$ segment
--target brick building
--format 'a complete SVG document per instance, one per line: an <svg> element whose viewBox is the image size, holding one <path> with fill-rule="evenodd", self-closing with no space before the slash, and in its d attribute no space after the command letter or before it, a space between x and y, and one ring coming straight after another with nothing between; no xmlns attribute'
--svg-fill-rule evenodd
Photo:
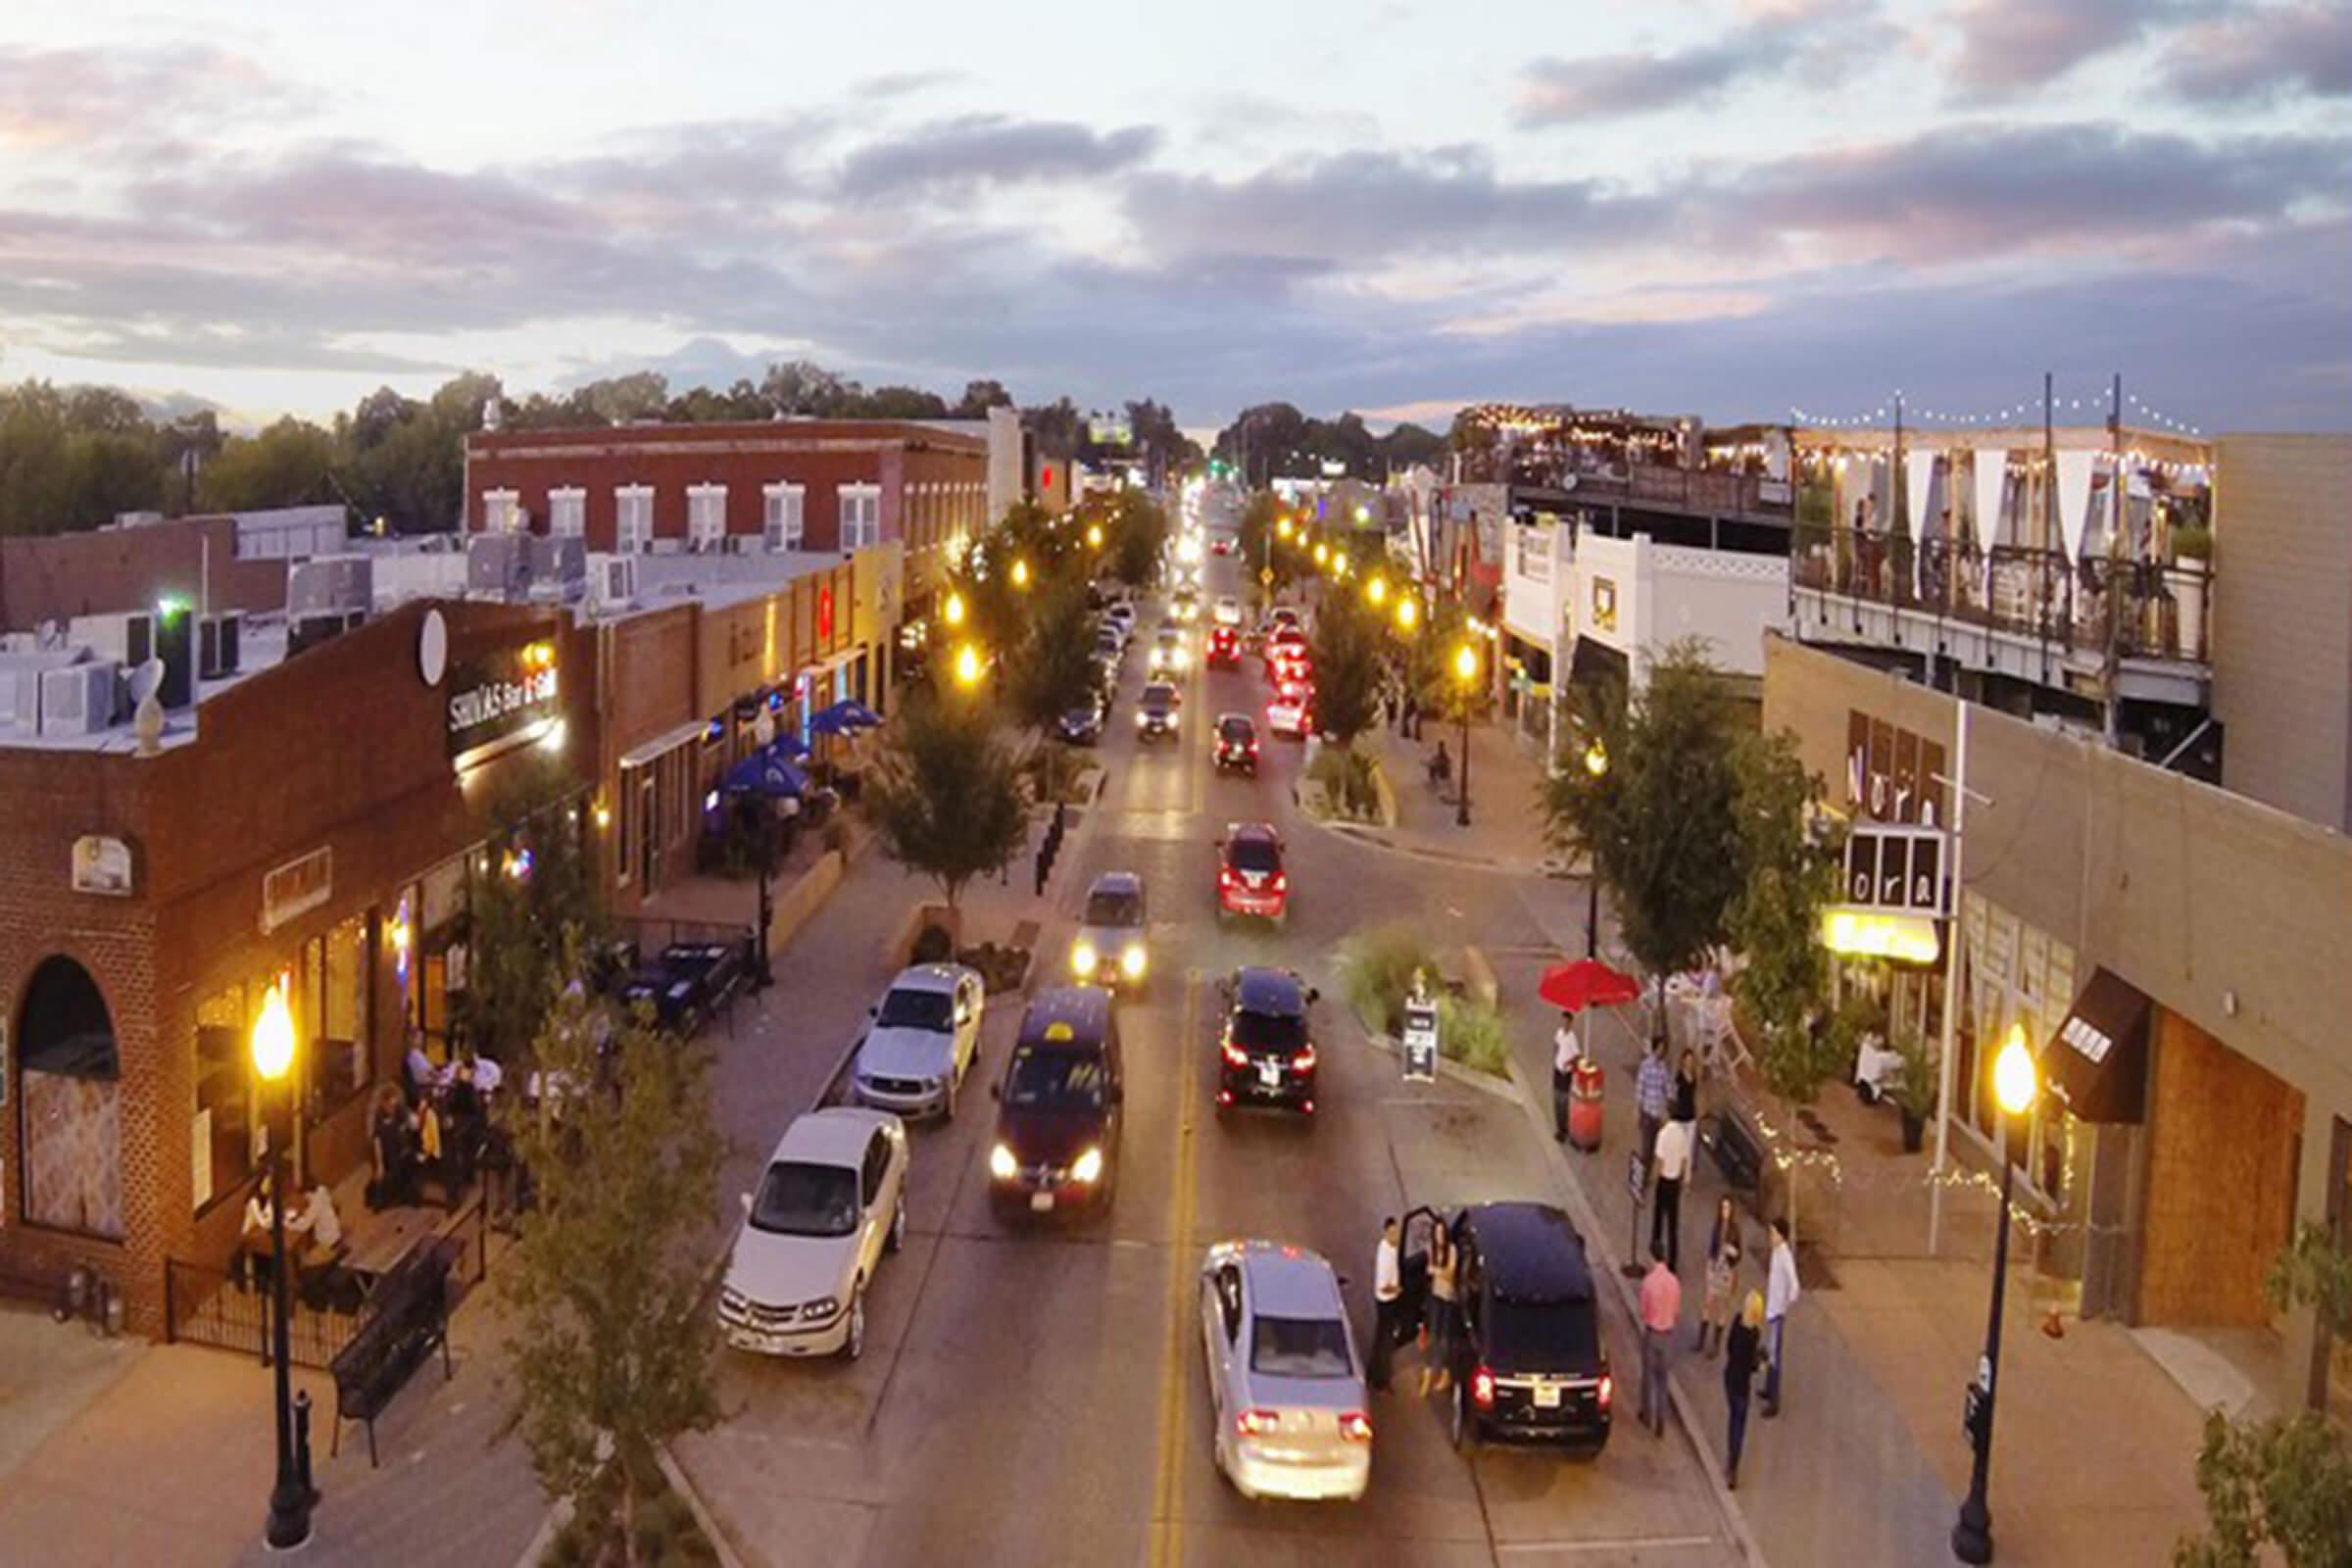
<svg viewBox="0 0 2352 1568"><path fill-rule="evenodd" d="M290 1152L308 1178L332 1182L366 1161L366 1103L376 1085L396 1081L409 1018L432 1019L456 985L444 938L463 906L480 802L532 754L597 755L592 638L557 609L419 601L288 659L253 639L242 675L208 684L145 756L126 725L73 739L0 739L0 1269L45 1278L86 1264L122 1291L135 1331L161 1332L167 1257L217 1263L228 1253L264 1152L264 1106L249 1065L248 1039L269 985L284 983L297 1025L300 1102Z"/></svg>
<svg viewBox="0 0 2352 1568"><path fill-rule="evenodd" d="M266 612L286 608L288 563L336 554L345 549L345 509L329 506L141 520L88 531L0 539L0 627L25 629L77 616L144 609L166 597L178 597L208 612Z"/></svg>

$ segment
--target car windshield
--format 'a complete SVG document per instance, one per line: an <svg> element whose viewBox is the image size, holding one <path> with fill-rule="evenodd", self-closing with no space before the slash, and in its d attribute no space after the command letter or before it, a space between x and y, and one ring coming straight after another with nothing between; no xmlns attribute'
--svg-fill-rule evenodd
<svg viewBox="0 0 2352 1568"><path fill-rule="evenodd" d="M1595 1312L1591 1299L1525 1301L1496 1298L1490 1302L1487 1355L1496 1366L1512 1370L1579 1374L1597 1373L1599 1363Z"/></svg>
<svg viewBox="0 0 2352 1568"><path fill-rule="evenodd" d="M1352 1373L1344 1325L1337 1319L1257 1316L1252 1321L1250 1363L1252 1371L1271 1376L1313 1379L1345 1378Z"/></svg>
<svg viewBox="0 0 2352 1568"><path fill-rule="evenodd" d="M1249 720L1240 718L1228 718L1219 725L1220 736L1226 740L1239 743L1248 741L1252 738L1253 727Z"/></svg>
<svg viewBox="0 0 2352 1568"><path fill-rule="evenodd" d="M1229 854L1230 862L1236 869L1260 872L1271 872L1281 869L1280 855L1273 845L1262 840L1244 838L1233 841Z"/></svg>
<svg viewBox="0 0 2352 1568"><path fill-rule="evenodd" d="M1158 710L1168 709L1174 706L1175 693L1172 687L1162 684L1154 684L1146 688L1142 698L1143 705L1148 708Z"/></svg>
<svg viewBox="0 0 2352 1568"><path fill-rule="evenodd" d="M779 1161L768 1166L748 1218L753 1229L771 1234L807 1237L843 1237L855 1232L858 1216L858 1173L854 1168L798 1161Z"/></svg>
<svg viewBox="0 0 2352 1568"><path fill-rule="evenodd" d="M1134 927L1143 924L1143 906L1141 896L1131 891L1100 889L1090 892L1081 924L1097 927Z"/></svg>
<svg viewBox="0 0 2352 1568"><path fill-rule="evenodd" d="M889 992L881 1004L876 1020L878 1026L944 1032L953 1027L954 1000L950 992L909 988L897 988Z"/></svg>
<svg viewBox="0 0 2352 1568"><path fill-rule="evenodd" d="M1246 1050L1291 1052L1303 1045L1306 1037L1303 1020L1294 1016L1252 1011L1241 1011L1234 1014L1232 1020L1232 1040Z"/></svg>
<svg viewBox="0 0 2352 1568"><path fill-rule="evenodd" d="M1004 1096L1005 1104L1042 1109L1088 1110L1101 1109L1104 1102L1105 1075L1103 1059L1098 1054L1065 1051L1042 1051L1026 1048L1016 1052L1009 1066Z"/></svg>

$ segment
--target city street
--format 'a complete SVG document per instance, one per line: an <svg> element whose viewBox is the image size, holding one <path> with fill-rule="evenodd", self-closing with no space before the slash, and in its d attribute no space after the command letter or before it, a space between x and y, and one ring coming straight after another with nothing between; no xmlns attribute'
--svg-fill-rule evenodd
<svg viewBox="0 0 2352 1568"><path fill-rule="evenodd" d="M1444 864L1360 843L1303 819L1290 801L1302 747L1268 736L1257 780L1214 777L1205 739L1219 710L1262 711L1266 690L1254 666L1190 675L1178 742L1139 746L1130 715L1144 675L1132 657L1105 745L1106 791L1074 827L1050 895L1033 987L1059 983L1086 881L1107 868L1141 872L1151 891L1152 976L1145 994L1119 1004L1129 1086L1115 1209L1103 1219L1012 1230L989 1212L985 1164L993 1105L977 1086L1001 1076L1022 999L998 998L957 1121L915 1129L909 1239L872 1288L866 1353L857 1365L722 1356L723 1426L678 1445L679 1458L750 1562L1731 1562L1738 1555L1697 1458L1678 1430L1661 1443L1630 1419L1639 1356L1615 1291L1601 1292L1624 1415L1598 1462L1493 1448L1458 1457L1446 1440L1441 1401L1414 1401L1409 1352L1395 1391L1375 1397L1372 1492L1360 1505L1245 1502L1214 1470L1195 1301L1201 1249L1224 1237L1263 1236L1315 1248L1337 1262L1361 1341L1369 1333L1372 1252L1380 1217L1416 1203L1552 1197L1541 1139L1516 1100L1454 1082L1402 1084L1396 1059L1368 1041L1330 978L1336 944L1358 927L1411 916L1439 943L1472 941L1502 950L1567 940L1583 916L1577 886ZM788 1012L808 1047L781 1067L720 1043L722 1118L740 1150L723 1196L727 1210L775 1137L852 1039L888 965L882 948L918 887L870 862L780 960L767 1010ZM1247 961L1291 965L1326 993L1315 1011L1323 1082L1312 1123L1259 1113L1217 1116L1211 1097L1218 977ZM1228 821L1270 819L1285 833L1294 904L1285 929L1214 918L1215 841ZM1236 591L1234 563L1214 560L1203 596ZM1532 803L1494 800L1483 809L1524 812Z"/></svg>

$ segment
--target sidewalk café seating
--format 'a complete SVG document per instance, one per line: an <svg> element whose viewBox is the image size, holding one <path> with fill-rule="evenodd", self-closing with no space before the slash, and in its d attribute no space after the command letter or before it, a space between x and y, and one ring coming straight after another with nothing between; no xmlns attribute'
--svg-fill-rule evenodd
<svg viewBox="0 0 2352 1568"><path fill-rule="evenodd" d="M372 1313L329 1365L336 1389L336 1417L329 1457L337 1453L342 1423L357 1419L367 1427L371 1469L378 1463L373 1421L390 1403L421 1361L437 1347L442 1354L446 1381L454 1375L447 1339L447 1290L453 1252L431 1238L416 1243L379 1283L368 1303Z"/></svg>

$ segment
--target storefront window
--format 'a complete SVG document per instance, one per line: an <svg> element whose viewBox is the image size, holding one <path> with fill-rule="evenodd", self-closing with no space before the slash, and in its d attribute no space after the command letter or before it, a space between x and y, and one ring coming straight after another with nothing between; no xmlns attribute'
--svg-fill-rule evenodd
<svg viewBox="0 0 2352 1568"><path fill-rule="evenodd" d="M305 946L299 1018L306 1031L311 1111L315 1118L331 1113L369 1082L371 1057L367 977L370 971L368 931L367 919L356 916Z"/></svg>
<svg viewBox="0 0 2352 1568"><path fill-rule="evenodd" d="M234 1192L253 1167L257 1157L253 1119L253 1083L248 1044L251 1022L244 986L231 985L200 1004L196 1014L194 1078L195 1102L192 1134L194 1207L199 1213L215 1200Z"/></svg>

